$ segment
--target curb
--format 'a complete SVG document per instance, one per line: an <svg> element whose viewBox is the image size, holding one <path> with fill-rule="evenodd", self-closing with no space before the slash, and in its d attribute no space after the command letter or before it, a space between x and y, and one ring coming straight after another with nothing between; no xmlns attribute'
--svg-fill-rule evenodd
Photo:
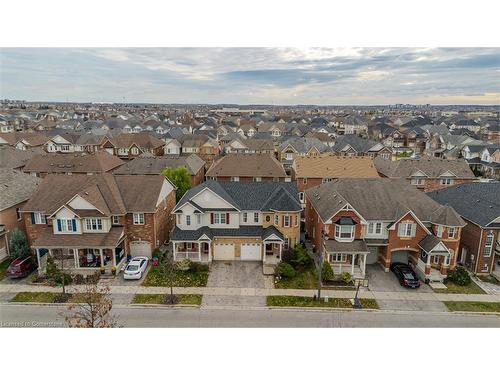
<svg viewBox="0 0 500 375"><path fill-rule="evenodd" d="M150 308L161 308L174 309L178 308L182 309L183 308L194 308L198 309L202 306L198 305L190 304L178 304L174 305L160 304L154 304L152 303L148 304L132 303L128 305L120 305L123 306L131 307Z"/></svg>

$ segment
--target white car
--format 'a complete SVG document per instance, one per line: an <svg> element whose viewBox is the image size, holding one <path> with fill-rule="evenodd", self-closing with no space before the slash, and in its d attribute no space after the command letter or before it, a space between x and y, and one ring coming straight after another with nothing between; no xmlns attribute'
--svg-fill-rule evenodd
<svg viewBox="0 0 500 375"><path fill-rule="evenodd" d="M141 279L148 265L148 261L149 261L147 257L133 257L125 268L124 273L124 279L131 280L136 280Z"/></svg>

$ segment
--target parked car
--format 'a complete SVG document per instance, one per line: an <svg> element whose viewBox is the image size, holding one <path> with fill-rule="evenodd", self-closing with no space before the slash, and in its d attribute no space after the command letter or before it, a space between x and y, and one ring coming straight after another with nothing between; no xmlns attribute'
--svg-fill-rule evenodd
<svg viewBox="0 0 500 375"><path fill-rule="evenodd" d="M6 272L6 276L12 278L22 278L28 276L33 270L37 269L37 265L31 256L21 258L16 258L8 267Z"/></svg>
<svg viewBox="0 0 500 375"><path fill-rule="evenodd" d="M148 261L149 261L147 257L133 257L125 268L124 273L124 279L136 280L141 279L148 265Z"/></svg>
<svg viewBox="0 0 500 375"><path fill-rule="evenodd" d="M391 264L390 269L395 274L399 281L402 286L409 288L416 288L420 287L420 281L418 277L410 265L402 263L396 262Z"/></svg>

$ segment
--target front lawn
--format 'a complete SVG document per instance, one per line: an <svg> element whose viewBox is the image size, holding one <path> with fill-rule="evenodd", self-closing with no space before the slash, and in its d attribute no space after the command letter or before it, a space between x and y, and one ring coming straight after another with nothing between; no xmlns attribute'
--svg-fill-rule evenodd
<svg viewBox="0 0 500 375"><path fill-rule="evenodd" d="M450 280L447 280L449 281L445 284L447 288L445 289L436 289L433 291L437 293L460 294L486 294L473 280L469 285L465 286L461 286L457 284L456 284Z"/></svg>
<svg viewBox="0 0 500 375"><path fill-rule="evenodd" d="M177 270L174 271L173 282L173 287L204 287L206 286L209 274L208 266L204 267L200 265L198 270L181 271ZM164 287L168 286L168 280L165 276L161 274L159 267L153 266L150 270L142 284L144 286L151 286Z"/></svg>
<svg viewBox="0 0 500 375"><path fill-rule="evenodd" d="M0 263L0 280L4 279L6 277L6 273L7 269L10 264L12 260L10 257L9 257Z"/></svg>
<svg viewBox="0 0 500 375"><path fill-rule="evenodd" d="M351 301L347 298L329 298L327 303L322 299L321 301L315 300L311 297L287 296L268 296L266 302L267 306L290 307L319 307L342 308L352 308ZM378 309L378 303L373 299L361 299L361 303L364 308Z"/></svg>
<svg viewBox="0 0 500 375"><path fill-rule="evenodd" d="M314 268L306 268L308 269L298 271L294 277L288 278L283 277L277 280L275 284L275 288L282 289L313 289L317 288L317 276L316 272Z"/></svg>
<svg viewBox="0 0 500 375"><path fill-rule="evenodd" d="M133 299L131 303L138 304L165 304L165 294L136 294ZM198 294L185 294L181 295L176 295L177 299L177 304L196 305L201 305L202 295Z"/></svg>
<svg viewBox="0 0 500 375"><path fill-rule="evenodd" d="M457 301L445 301L444 303L450 311L457 311L480 312L500 312L500 302L479 302L461 301L455 302Z"/></svg>
<svg viewBox="0 0 500 375"><path fill-rule="evenodd" d="M484 282L493 284L498 285L500 285L500 281L498 280L494 277L490 275L483 275L481 276L477 276L480 280Z"/></svg>
<svg viewBox="0 0 500 375"><path fill-rule="evenodd" d="M20 292L9 301L12 302L16 302L51 303L82 303L86 301L84 293L73 293L75 294L67 293L64 296L62 293L48 292Z"/></svg>

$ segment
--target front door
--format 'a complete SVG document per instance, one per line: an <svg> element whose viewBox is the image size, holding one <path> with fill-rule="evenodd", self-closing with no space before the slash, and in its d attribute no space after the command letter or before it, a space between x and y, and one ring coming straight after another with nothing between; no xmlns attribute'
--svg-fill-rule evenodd
<svg viewBox="0 0 500 375"><path fill-rule="evenodd" d="M465 248L462 248L461 257L460 262L464 265L465 265L467 257L467 252Z"/></svg>

